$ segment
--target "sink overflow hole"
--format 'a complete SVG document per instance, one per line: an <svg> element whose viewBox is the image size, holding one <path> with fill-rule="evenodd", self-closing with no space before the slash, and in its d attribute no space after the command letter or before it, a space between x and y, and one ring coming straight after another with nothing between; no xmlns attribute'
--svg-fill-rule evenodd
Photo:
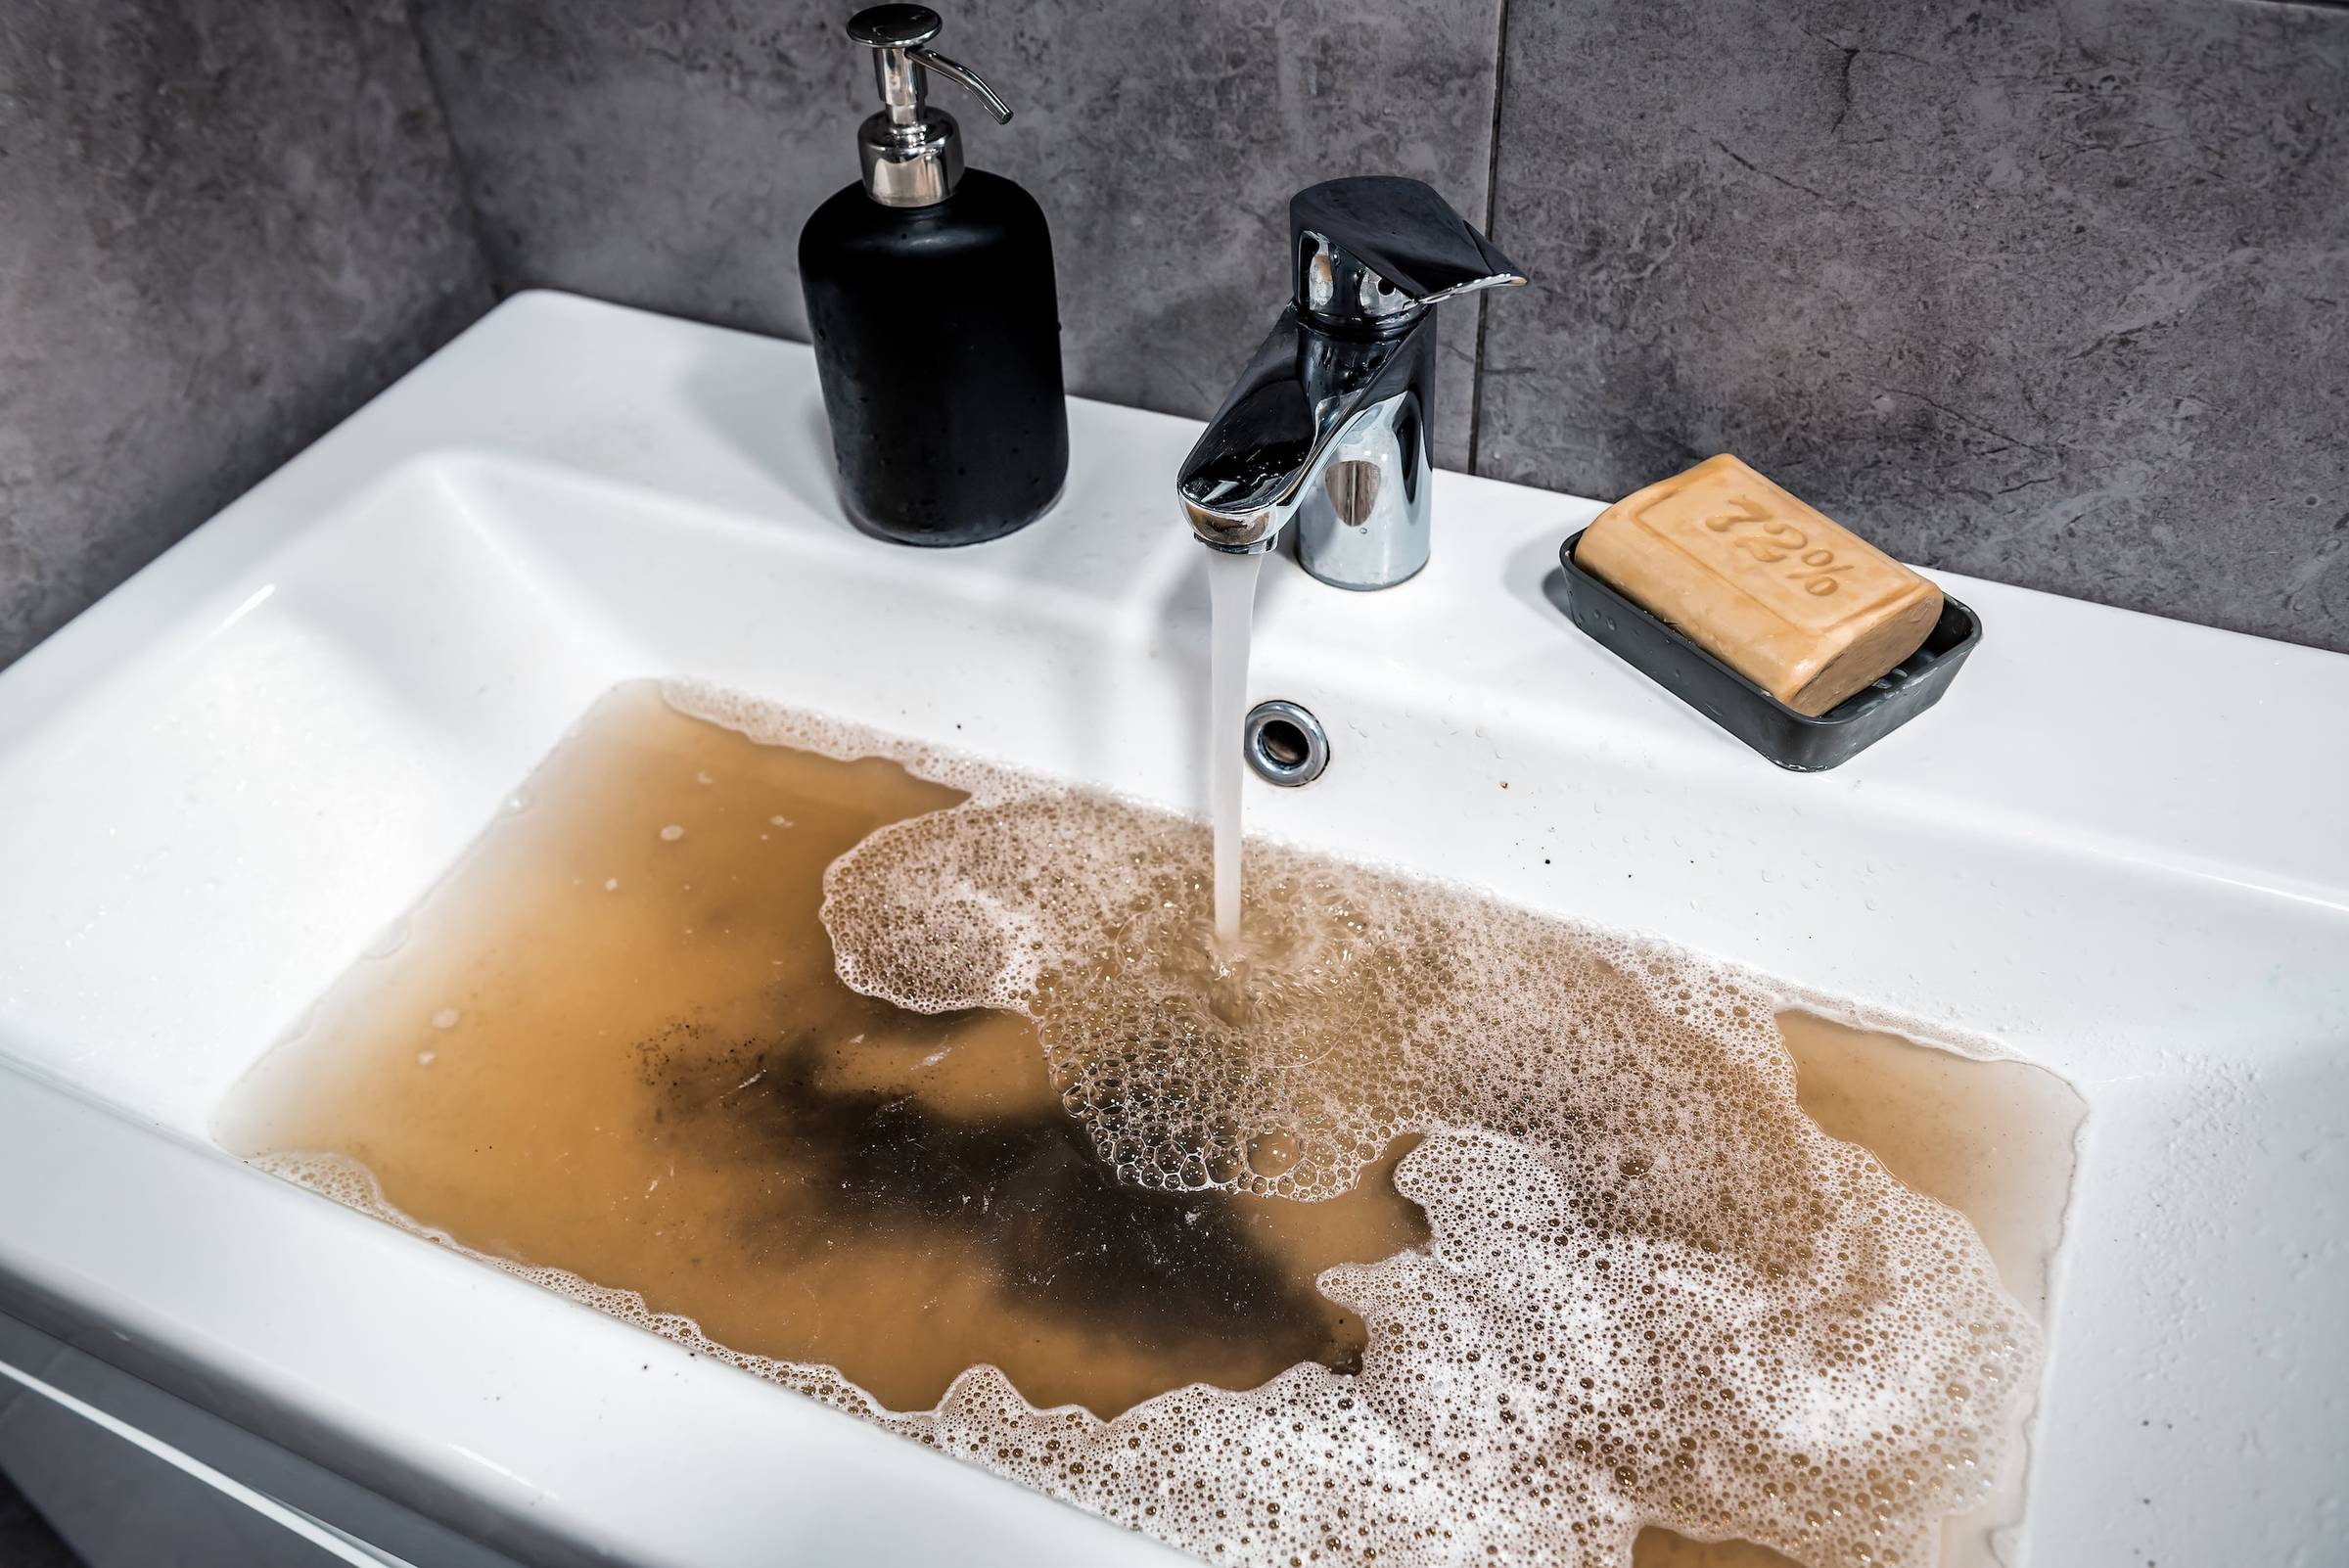
<svg viewBox="0 0 2349 1568"><path fill-rule="evenodd" d="M1326 733L1316 716L1301 706L1281 699L1257 704L1246 715L1242 752L1251 769L1266 782L1280 787L1300 787L1317 778L1329 763L1329 747Z"/></svg>

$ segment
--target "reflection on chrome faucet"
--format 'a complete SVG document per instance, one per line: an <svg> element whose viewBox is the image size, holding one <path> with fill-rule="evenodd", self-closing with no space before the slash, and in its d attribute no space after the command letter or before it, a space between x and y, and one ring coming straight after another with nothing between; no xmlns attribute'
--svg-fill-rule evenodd
<svg viewBox="0 0 2349 1568"><path fill-rule="evenodd" d="M1324 182L1297 194L1290 214L1295 295L1180 468L1177 487L1186 518L1204 543L1236 554L1268 550L1291 521L1299 522L1299 561L1314 577L1349 590L1390 587L1417 574L1429 557L1431 443L1437 302L1481 289L1523 284L1526 277L1437 193L1419 180L1365 175Z"/></svg>

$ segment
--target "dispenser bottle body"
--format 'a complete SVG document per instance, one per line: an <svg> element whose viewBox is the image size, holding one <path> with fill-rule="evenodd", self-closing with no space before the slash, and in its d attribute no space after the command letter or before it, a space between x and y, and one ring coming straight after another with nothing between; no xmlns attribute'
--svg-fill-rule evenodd
<svg viewBox="0 0 2349 1568"><path fill-rule="evenodd" d="M809 219L800 238L800 268L844 504L852 520L867 532L911 545L959 545L1002 536L1036 519L1058 498L1069 458L1055 281L1047 223L1033 198L1011 181L970 168L943 201L920 207L887 207L853 184L829 199Z"/></svg>

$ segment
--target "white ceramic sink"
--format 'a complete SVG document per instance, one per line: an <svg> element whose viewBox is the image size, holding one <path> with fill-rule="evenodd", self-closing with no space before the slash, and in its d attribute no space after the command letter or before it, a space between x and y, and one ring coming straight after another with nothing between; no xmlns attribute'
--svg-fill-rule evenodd
<svg viewBox="0 0 2349 1568"><path fill-rule="evenodd" d="M809 353L801 347L538 293L516 299L0 679L0 1306L521 1557L655 1563L1166 1561L1140 1541L239 1166L207 1137L222 1093L388 920L409 904L594 697L624 678L684 674L1196 809L1205 608L1198 551L1173 514L1168 479L1197 428L1182 420L1078 402L1068 495L1043 523L997 544L933 554L864 539L838 513ZM2349 659L1949 576L1987 636L1941 707L1833 774L1778 773L1582 637L1545 597L1556 547L1592 503L1443 474L1433 567L1401 589L1350 596L1275 562L1266 576L1252 696L1302 700L1329 724L1336 761L1310 790L1249 789L1252 829L1481 884L1525 904L1668 938L1831 994L2001 1040L2079 1084L2092 1113L2062 1264L2024 1549L2036 1564L2343 1561L2349 1449Z"/></svg>

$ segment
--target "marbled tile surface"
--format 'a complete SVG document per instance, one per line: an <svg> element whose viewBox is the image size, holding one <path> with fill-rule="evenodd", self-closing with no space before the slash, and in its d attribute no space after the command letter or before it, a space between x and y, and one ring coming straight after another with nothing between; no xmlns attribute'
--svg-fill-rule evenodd
<svg viewBox="0 0 2349 1568"><path fill-rule="evenodd" d="M486 307L492 297L421 56L400 0L330 6L235 0L11 0L0 12L0 664L5 664L276 467Z"/></svg>
<svg viewBox="0 0 2349 1568"><path fill-rule="evenodd" d="M997 128L958 87L936 82L932 98L961 121L969 162L1018 179L1041 203L1054 228L1069 386L1077 392L1201 417L1213 409L1286 299L1286 201L1294 189L1339 172L1402 172L1427 179L1480 225L1486 211L1499 0L1034 0L1031 4L949 5L938 49L982 72L1015 108L1014 121ZM795 249L801 222L826 195L856 178L855 125L878 107L868 55L841 32L850 6L805 0L423 0L419 16L502 285L560 287L693 317L805 338ZM1449 311L1437 424L1440 460L1466 463L1476 305Z"/></svg>
<svg viewBox="0 0 2349 1568"><path fill-rule="evenodd" d="M1540 300L1492 318L1477 466L1485 474L1611 498L1714 451L1732 449L1849 525L1917 562L2340 650L2349 638L2349 11L2225 0L1997 0L1950 7L1845 0L1510 0L1499 162L1497 238L1536 275Z"/></svg>
<svg viewBox="0 0 2349 1568"><path fill-rule="evenodd" d="M1831 0L977 0L950 11L941 45L995 79L1020 115L999 129L944 84L975 162L1022 180L1054 220L1071 387L1091 395L1197 415L1216 402L1281 299L1286 195L1330 173L1398 170L1431 179L1535 275L1535 288L1448 307L1438 450L1449 465L1606 497L1728 447L1911 560L2338 649L2349 633L2349 9L2226 0L2021 0L1939 8ZM218 0L20 0L0 12L0 662L39 638L466 323L497 293L539 283L758 330L804 335L794 251L805 213L854 174L853 126L873 104L865 57L839 34L847 0L365 0L353 9Z"/></svg>

